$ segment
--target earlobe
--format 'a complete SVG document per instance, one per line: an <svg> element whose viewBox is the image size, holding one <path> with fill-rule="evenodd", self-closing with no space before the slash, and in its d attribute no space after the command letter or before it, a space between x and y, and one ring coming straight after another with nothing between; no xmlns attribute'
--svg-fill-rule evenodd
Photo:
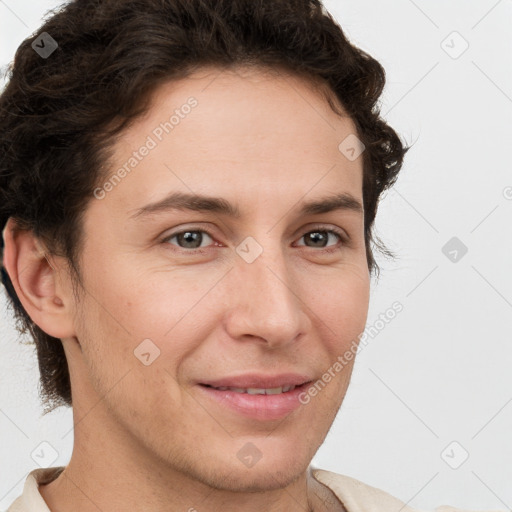
<svg viewBox="0 0 512 512"><path fill-rule="evenodd" d="M48 255L44 247L31 231L19 229L13 218L9 218L3 232L4 242L4 259L3 263L19 299L30 318L45 332L53 337L60 338L74 336L74 332L71 311L71 295L67 294L65 268L56 264Z"/></svg>

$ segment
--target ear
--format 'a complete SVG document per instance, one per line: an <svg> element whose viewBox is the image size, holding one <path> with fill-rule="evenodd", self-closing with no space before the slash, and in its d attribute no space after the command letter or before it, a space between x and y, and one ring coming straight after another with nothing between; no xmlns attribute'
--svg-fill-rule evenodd
<svg viewBox="0 0 512 512"><path fill-rule="evenodd" d="M10 278L17 295L25 310L36 325L49 335L61 339L75 335L72 314L74 305L70 282L66 267L62 258L50 257L40 241L34 236L33 232L20 229L16 224L13 218L9 218L3 231L4 249L3 264Z"/></svg>

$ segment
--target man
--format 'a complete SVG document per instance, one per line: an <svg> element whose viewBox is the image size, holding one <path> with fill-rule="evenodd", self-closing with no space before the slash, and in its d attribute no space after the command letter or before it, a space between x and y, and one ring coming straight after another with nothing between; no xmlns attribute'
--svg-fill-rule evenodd
<svg viewBox="0 0 512 512"><path fill-rule="evenodd" d="M68 466L33 470L9 512L24 511L262 511L312 511L413 510L395 497L351 478L310 467L311 460L325 438L346 393L354 360L340 358L362 335L367 318L371 272L378 270L372 254L372 228L380 194L395 182L406 151L395 132L381 119L375 106L384 85L384 71L375 60L349 43L340 28L315 0L95 0L75 0L66 5L18 49L10 80L0 99L0 225L3 229L3 281L18 316L30 330L36 343L46 406L73 406L74 448Z"/></svg>

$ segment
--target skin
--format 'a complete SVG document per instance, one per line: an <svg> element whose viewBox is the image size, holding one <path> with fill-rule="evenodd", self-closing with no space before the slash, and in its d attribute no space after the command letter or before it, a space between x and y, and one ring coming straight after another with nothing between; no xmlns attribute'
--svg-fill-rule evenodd
<svg viewBox="0 0 512 512"><path fill-rule="evenodd" d="M75 298L65 259L43 254L46 248L29 232L14 232L12 218L4 231L6 267L27 313L46 332L62 340L69 365L73 395L74 447L70 463L57 479L39 489L51 511L195 510L199 512L345 510L331 491L311 477L309 465L332 424L348 388L353 362L343 368L316 396L281 420L263 421L244 417L203 396L196 382L252 372L268 374L299 371L319 379L365 328L368 311L370 280L365 251L363 213L347 210L304 216L297 213L302 202L346 191L362 202L362 156L351 162L337 149L342 139L356 132L352 119L335 114L317 87L299 77L253 69L225 71L204 68L188 78L160 86L146 115L130 126L116 144L110 171L118 169L168 115L194 95L199 104L104 198L90 201L84 216L85 243L80 263L84 290ZM135 210L176 190L222 197L240 208L242 215L238 220L218 213L171 210L150 218L130 219ZM264 249L255 261L249 264L234 250L249 235ZM160 356L146 367L133 352L148 337L160 348ZM323 247L308 239L318 223L324 230L338 227L350 237L345 243L330 234ZM191 228L203 230L202 255L172 235ZM250 441L263 455L253 467L244 466L236 453ZM330 254L324 250L340 246Z"/></svg>

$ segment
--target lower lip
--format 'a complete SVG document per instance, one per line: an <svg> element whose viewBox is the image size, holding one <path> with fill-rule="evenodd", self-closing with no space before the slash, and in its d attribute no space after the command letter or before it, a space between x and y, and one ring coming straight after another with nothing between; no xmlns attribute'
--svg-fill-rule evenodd
<svg viewBox="0 0 512 512"><path fill-rule="evenodd" d="M263 421L274 420L278 420L283 418L298 408L301 404L299 397L308 387L311 383L306 383L289 392L272 395L266 395L259 394L253 395L246 393L239 393L227 390L220 390L203 385L198 386L202 392L222 405L244 416Z"/></svg>

